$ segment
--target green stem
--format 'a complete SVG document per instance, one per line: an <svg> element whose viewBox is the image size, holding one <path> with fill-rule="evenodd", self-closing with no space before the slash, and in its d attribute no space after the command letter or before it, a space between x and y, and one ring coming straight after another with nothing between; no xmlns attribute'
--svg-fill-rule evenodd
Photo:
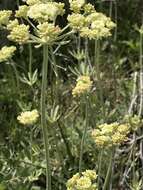
<svg viewBox="0 0 143 190"><path fill-rule="evenodd" d="M66 148L67 153L69 157L69 159L73 164L74 159L72 154L71 151L69 143L67 139L66 134L64 128L65 130L64 123L62 123L63 125L62 127L59 121L57 122L60 133Z"/></svg>
<svg viewBox="0 0 143 190"><path fill-rule="evenodd" d="M100 186L100 181L101 171L102 167L101 169L102 163L103 151L102 149L99 155L98 168L98 190Z"/></svg>
<svg viewBox="0 0 143 190"><path fill-rule="evenodd" d="M50 162L49 145L49 141L47 128L46 121L46 94L47 78L48 62L48 47L49 46L45 45L43 47L43 60L42 77L42 81L41 98L41 124L43 132L43 137L45 149L46 165L46 190L51 190L51 175Z"/></svg>
<svg viewBox="0 0 143 190"><path fill-rule="evenodd" d="M12 60L11 65L13 69L15 74L16 82L17 91L19 92L20 90L19 77L18 71L16 67L15 62L13 62Z"/></svg>
<svg viewBox="0 0 143 190"><path fill-rule="evenodd" d="M112 18L112 14L113 4L112 0L110 2L109 15L109 17Z"/></svg>
<svg viewBox="0 0 143 190"><path fill-rule="evenodd" d="M86 103L85 118L85 125L83 133L81 142L80 151L79 166L79 173L81 173L82 167L83 154L83 150L85 141L86 133L87 133L88 121L88 102L87 98L88 100L88 96L86 99Z"/></svg>
<svg viewBox="0 0 143 190"><path fill-rule="evenodd" d="M100 72L99 64L100 62L100 54L99 56L100 50L100 45L99 41L100 42L99 40L95 40L95 59L94 57L96 70L97 80L97 86L99 90L99 94L100 106L102 109L102 113L105 120L105 114L106 116L105 111L105 107L103 95L103 90L101 81Z"/></svg>
<svg viewBox="0 0 143 190"><path fill-rule="evenodd" d="M113 157L114 153L112 152L114 152L112 148L110 155L110 159L108 168L105 180L103 187L103 190L109 190L109 186L111 178L112 173L112 169Z"/></svg>
<svg viewBox="0 0 143 190"><path fill-rule="evenodd" d="M32 73L32 46L33 45L29 44L29 70L30 76Z"/></svg>

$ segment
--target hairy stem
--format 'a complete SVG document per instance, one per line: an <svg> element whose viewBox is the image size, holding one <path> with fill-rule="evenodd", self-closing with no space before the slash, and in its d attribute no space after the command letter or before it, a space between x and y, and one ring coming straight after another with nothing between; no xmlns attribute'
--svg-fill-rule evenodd
<svg viewBox="0 0 143 190"><path fill-rule="evenodd" d="M42 82L41 99L41 124L43 132L43 137L45 149L46 165L46 190L51 190L51 174L50 163L49 146L49 141L47 128L46 119L46 94L47 78L48 62L48 47L49 46L45 45L43 47L43 60L42 77Z"/></svg>
<svg viewBox="0 0 143 190"><path fill-rule="evenodd" d="M102 160L103 154L103 150L101 150L101 152L99 154L98 167L98 189L100 186L100 180L101 172Z"/></svg>
<svg viewBox="0 0 143 190"><path fill-rule="evenodd" d="M79 166L79 174L81 172L82 168L83 153L83 150L86 136L88 124L88 97L86 97L86 101L85 116L85 124L83 133L81 141L80 150Z"/></svg>
<svg viewBox="0 0 143 190"><path fill-rule="evenodd" d="M110 159L108 168L105 180L103 187L103 190L109 190L110 180L111 180L112 168L113 158L114 152L112 148L110 155Z"/></svg>

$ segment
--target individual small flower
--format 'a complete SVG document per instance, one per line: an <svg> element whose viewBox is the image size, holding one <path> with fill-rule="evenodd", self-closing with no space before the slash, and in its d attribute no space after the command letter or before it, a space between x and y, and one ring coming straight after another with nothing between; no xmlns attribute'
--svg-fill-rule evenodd
<svg viewBox="0 0 143 190"><path fill-rule="evenodd" d="M38 30L37 35L40 39L39 42L43 44L51 44L55 41L56 41L57 38L61 31L61 29L57 26L55 26L55 25L51 23L46 22L41 24L40 24L37 26Z"/></svg>
<svg viewBox="0 0 143 190"><path fill-rule="evenodd" d="M129 125L125 124L120 124L116 122L115 123L107 124L106 123L104 124L99 125L98 128L93 130L92 132L92 136L97 146L102 147L110 147L114 145L119 145L126 140L127 140L127 136L130 131L130 129Z"/></svg>
<svg viewBox="0 0 143 190"><path fill-rule="evenodd" d="M97 190L97 185L95 181L97 178L96 172L92 170L86 170L86 171L81 173L81 174L78 173L74 175L71 179L68 180L67 185L67 190Z"/></svg>
<svg viewBox="0 0 143 190"><path fill-rule="evenodd" d="M9 36L8 34L8 39L10 40L18 43L21 44L27 43L30 37L29 30L29 26L24 24L19 24L21 25L18 25L12 28L12 31L11 29Z"/></svg>
<svg viewBox="0 0 143 190"><path fill-rule="evenodd" d="M91 81L89 76L79 76L77 80L77 83L75 87L72 91L72 94L74 97L82 95L89 92L91 89L92 85L92 81Z"/></svg>
<svg viewBox="0 0 143 190"><path fill-rule="evenodd" d="M9 21L9 19L12 13L12 11L8 10L1 10L0 13L0 26L7 25Z"/></svg>
<svg viewBox="0 0 143 190"><path fill-rule="evenodd" d="M35 109L31 111L26 111L21 113L17 118L17 119L19 122L20 123L24 125L32 125L37 122L38 118L39 118L39 114L37 110Z"/></svg>
<svg viewBox="0 0 143 190"><path fill-rule="evenodd" d="M13 30L13 28L17 27L19 24L18 20L16 19L12 20L10 20L7 26L8 31L9 30Z"/></svg>
<svg viewBox="0 0 143 190"><path fill-rule="evenodd" d="M85 3L85 0L69 0L70 5L70 9L75 13L79 13L81 9Z"/></svg>
<svg viewBox="0 0 143 190"><path fill-rule="evenodd" d="M2 62L6 61L11 58L16 50L16 47L14 46L9 46L11 47L4 46L0 51L0 62Z"/></svg>
<svg viewBox="0 0 143 190"><path fill-rule="evenodd" d="M74 13L70 15L69 14L68 19L69 23L71 27L75 30L79 30L83 27L85 26L86 22L85 18L82 14L76 13Z"/></svg>
<svg viewBox="0 0 143 190"><path fill-rule="evenodd" d="M35 4L31 6L30 7L27 14L30 18L35 20L39 22L39 23L49 21L55 21L56 17L59 15L63 15L64 13L64 4L62 3L50 2L45 3Z"/></svg>
<svg viewBox="0 0 143 190"><path fill-rule="evenodd" d="M14 16L19 17L26 18L27 17L27 13L29 9L30 8L26 5L21 5L23 6L19 6L19 10L16 11L16 15Z"/></svg>

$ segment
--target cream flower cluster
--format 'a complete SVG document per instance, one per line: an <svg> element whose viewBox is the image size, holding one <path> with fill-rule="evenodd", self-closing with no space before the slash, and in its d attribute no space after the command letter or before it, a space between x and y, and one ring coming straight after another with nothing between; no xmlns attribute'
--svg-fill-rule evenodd
<svg viewBox="0 0 143 190"><path fill-rule="evenodd" d="M106 16L102 13L97 12L91 4L85 4L83 7L84 14L82 14L79 12L75 11L70 15L68 16L68 20L70 25L73 29L74 30L79 32L82 38L83 37L91 39L99 39L105 37L111 36L111 30L116 26L114 22L112 22L110 18Z"/></svg>
<svg viewBox="0 0 143 190"><path fill-rule="evenodd" d="M10 21L10 17L13 11L7 10L0 11L0 27L2 27L6 28L9 32L8 36L7 37L8 39L21 45L29 42L33 43L37 43L41 45L37 46L38 47L39 47L43 44L47 43L49 45L50 43L50 45L56 41L58 36L62 31L59 26L55 26L55 21L58 15L63 15L65 11L64 8L64 3L59 2L59 3L46 0L27 0L25 5L23 5L19 6L19 8L15 13L15 19ZM19 18L22 18L26 20L22 23L21 22L20 24L21 20L18 21ZM37 22L32 23L31 19L32 19ZM30 33L30 31L33 31L33 34ZM30 30L32 28L35 30Z"/></svg>
<svg viewBox="0 0 143 190"><path fill-rule="evenodd" d="M32 124L36 123L37 119L38 121L39 115L39 114L37 110L35 109L31 111L26 111L21 113L17 118L17 119L21 124L26 125L34 125Z"/></svg>
<svg viewBox="0 0 143 190"><path fill-rule="evenodd" d="M16 50L16 47L14 46L9 46L11 47L4 46L0 51L0 62L3 62L11 58Z"/></svg>
<svg viewBox="0 0 143 190"><path fill-rule="evenodd" d="M97 190L97 184L95 182L96 178L97 180L97 175L95 171L91 170L87 170L84 172L81 173L83 174L76 173L78 174L75 174L72 178L68 180L67 185L67 190Z"/></svg>
<svg viewBox="0 0 143 190"><path fill-rule="evenodd" d="M8 10L1 10L0 13L0 26L7 25L10 17L12 13L12 11Z"/></svg>
<svg viewBox="0 0 143 190"><path fill-rule="evenodd" d="M41 24L40 23L37 27L38 29L37 35L39 38L41 44L46 44L44 43L48 44L52 44L57 38L61 31L61 29L57 26L54 25L54 24L46 22L45 22Z"/></svg>
<svg viewBox="0 0 143 190"><path fill-rule="evenodd" d="M8 35L8 39L10 40L18 43L21 44L27 43L30 37L29 30L29 26L24 24L18 24L18 26L16 21L15 20L12 24L11 22L9 26L8 24L8 28L10 29L10 34Z"/></svg>
<svg viewBox="0 0 143 190"><path fill-rule="evenodd" d="M89 92L91 89L92 85L92 81L91 81L89 76L79 76L77 80L77 83L75 87L72 91L72 94L74 97L82 95Z"/></svg>
<svg viewBox="0 0 143 190"><path fill-rule="evenodd" d="M124 122L126 122L130 127L132 131L136 131L142 126L143 122L141 118L137 115L132 116L128 115L127 114L124 118Z"/></svg>
<svg viewBox="0 0 143 190"><path fill-rule="evenodd" d="M27 15L29 8L27 5L21 5L23 6L19 6L19 8L16 12L16 15L14 16L18 17L27 18Z"/></svg>
<svg viewBox="0 0 143 190"><path fill-rule="evenodd" d="M78 13L79 13L81 9L85 3L85 0L69 0L70 6L70 8L73 12Z"/></svg>
<svg viewBox="0 0 143 190"><path fill-rule="evenodd" d="M54 21L56 20L54 19L56 19L58 15L63 15L64 13L64 4L62 3L50 2L46 2L48 3L37 3L29 7L29 9L27 13L28 17L30 17L30 18L35 20L41 23L41 22Z"/></svg>
<svg viewBox="0 0 143 190"><path fill-rule="evenodd" d="M130 129L129 125L125 124L120 124L116 122L111 124L105 124L107 123L98 126L98 129L94 129L92 132L92 136L97 146L102 147L109 147L115 145L119 145L125 141L126 139L127 141L127 136L130 131Z"/></svg>

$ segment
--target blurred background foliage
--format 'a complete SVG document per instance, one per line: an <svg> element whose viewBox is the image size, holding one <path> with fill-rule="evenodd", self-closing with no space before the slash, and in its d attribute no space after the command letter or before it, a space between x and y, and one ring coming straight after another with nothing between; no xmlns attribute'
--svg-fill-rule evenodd
<svg viewBox="0 0 143 190"><path fill-rule="evenodd" d="M45 185L45 166L43 148L43 144L41 138L41 131L39 123L30 129L19 125L16 119L17 115L24 109L39 108L41 76L41 65L42 59L41 50L32 47L33 61L33 73L37 68L38 72L36 81L32 88L20 80L19 86L17 85L16 74L13 66L9 63L0 65L0 155L0 190L19 190L44 189ZM111 16L113 20L117 22L117 28L113 33L113 37L102 41L101 45L100 64L101 82L104 94L105 108L108 116L107 119L108 122L119 121L127 111L132 91L133 84L132 80L134 72L139 70L139 66L138 62L139 56L139 34L136 29L137 26L141 27L143 16L143 0L104 0L89 0L95 6L97 10L107 14L106 15ZM69 176L77 170L77 164L79 157L79 149L82 132L82 121L84 117L84 113L80 112L78 105L72 99L71 94L72 84L74 84L75 77L70 71L69 66L73 68L77 65L77 60L71 55L70 51L76 50L76 39L71 35L71 41L67 44L62 46L56 55L57 62L61 69L59 69L60 79L57 92L58 96L56 103L60 105L61 113L63 117L54 127L54 133L51 131L50 137L52 158L51 163L53 168L52 173L53 186L55 190L65 189L65 183ZM29 58L29 46L25 45L20 47L14 58L18 71L18 76L27 75ZM87 137L86 147L84 151L84 168L94 168L95 161L97 161L97 157L92 143L90 137ZM102 123L103 117L97 101L97 97L93 95L90 100L95 105L89 116L90 124L93 129L96 123ZM126 156L123 151L121 160L118 160L117 172L115 176L116 185L115 190L124 189L128 189L126 186L120 187L120 173L118 169L124 170L124 163L127 161L128 151ZM54 93L52 88L52 84L54 80L54 75L49 67L50 73L48 77L49 89L46 95L49 97L47 105L49 111L54 103ZM0 10L6 9L17 10L17 3L23 4L23 1L9 0L0 0ZM6 38L6 31L0 31L0 45L1 47L10 43ZM62 18L57 19L61 26L66 26L66 16L69 12L67 0L60 1L65 2L67 9L66 15ZM92 60L93 58L93 44L89 41L90 50L89 53ZM104 165L108 160L108 155L106 155L103 165L103 177L104 175ZM62 158L57 158L57 149L61 152ZM55 142L54 134L59 141ZM140 163L137 163L137 168L139 168ZM137 169L137 177L139 171ZM136 113L136 109L133 111Z"/></svg>

